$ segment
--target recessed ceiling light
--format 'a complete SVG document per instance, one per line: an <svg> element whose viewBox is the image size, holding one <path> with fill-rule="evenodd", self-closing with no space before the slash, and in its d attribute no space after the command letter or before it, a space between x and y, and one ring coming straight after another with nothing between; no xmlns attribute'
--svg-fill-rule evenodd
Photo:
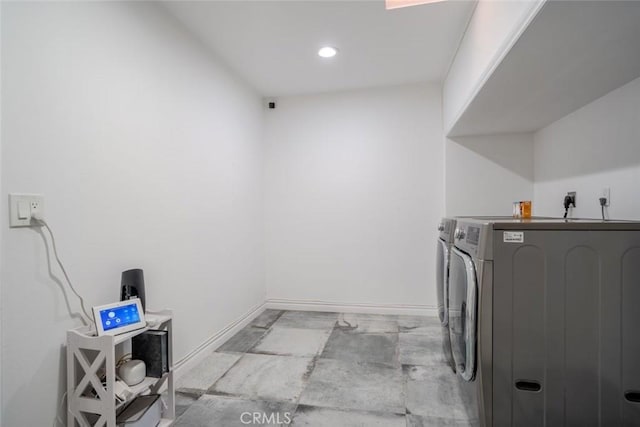
<svg viewBox="0 0 640 427"><path fill-rule="evenodd" d="M329 58L333 57L337 54L338 50L336 48L328 46L326 46L319 49L318 54L321 57L325 58Z"/></svg>

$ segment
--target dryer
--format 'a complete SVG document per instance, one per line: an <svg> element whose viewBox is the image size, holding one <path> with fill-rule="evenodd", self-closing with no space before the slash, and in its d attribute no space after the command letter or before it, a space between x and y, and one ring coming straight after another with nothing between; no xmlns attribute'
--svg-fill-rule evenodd
<svg viewBox="0 0 640 427"><path fill-rule="evenodd" d="M451 252L454 241L454 235L456 228L456 221L472 217L462 217L448 218L442 218L438 226L439 235L437 243L436 268L436 284L438 308L438 314L442 329L442 346L444 358L455 374L456 369L453 357L450 337L449 322L449 284ZM498 220L511 219L511 217L503 216L484 216L473 218L488 220Z"/></svg>
<svg viewBox="0 0 640 427"><path fill-rule="evenodd" d="M447 363L452 369L455 372L450 340L448 307L449 289L449 266L450 254L456 223L456 219L452 218L443 218L438 226L439 236L437 241L436 270L436 285L438 309L438 314L442 330L442 343L443 355Z"/></svg>
<svg viewBox="0 0 640 427"><path fill-rule="evenodd" d="M637 331L640 318L640 222L546 219L514 220L462 219L458 218L450 261L449 294L449 321L450 339L459 382L472 424L487 426L640 425L640 335Z"/></svg>

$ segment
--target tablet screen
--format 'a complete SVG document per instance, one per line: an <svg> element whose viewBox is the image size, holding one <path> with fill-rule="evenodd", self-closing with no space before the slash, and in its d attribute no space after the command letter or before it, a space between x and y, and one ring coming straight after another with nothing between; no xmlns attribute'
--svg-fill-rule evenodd
<svg viewBox="0 0 640 427"><path fill-rule="evenodd" d="M103 330L106 331L131 325L140 322L140 315L136 303L132 303L130 304L124 305L117 307L104 309L99 312Z"/></svg>

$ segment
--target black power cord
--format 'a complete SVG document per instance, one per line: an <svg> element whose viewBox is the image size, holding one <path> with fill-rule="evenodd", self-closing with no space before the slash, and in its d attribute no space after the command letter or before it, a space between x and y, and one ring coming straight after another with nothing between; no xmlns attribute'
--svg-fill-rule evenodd
<svg viewBox="0 0 640 427"><path fill-rule="evenodd" d="M603 221L606 221L604 208L605 208L607 202L607 198L603 197L602 196L599 200L601 208L602 218Z"/></svg>
<svg viewBox="0 0 640 427"><path fill-rule="evenodd" d="M566 195L563 203L565 211L564 213L564 217L566 220L568 213L569 207L571 206L575 207L575 199L570 195Z"/></svg>

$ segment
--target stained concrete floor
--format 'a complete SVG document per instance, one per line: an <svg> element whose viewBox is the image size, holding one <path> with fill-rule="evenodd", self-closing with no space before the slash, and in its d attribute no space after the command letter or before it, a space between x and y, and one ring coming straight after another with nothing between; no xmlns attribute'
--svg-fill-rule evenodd
<svg viewBox="0 0 640 427"><path fill-rule="evenodd" d="M177 426L208 426L285 425L323 427L370 427L471 426L458 389L455 375L447 365L442 354L440 325L435 317L379 315L266 310L249 325L230 339L177 382ZM253 419L255 412L260 418Z"/></svg>

